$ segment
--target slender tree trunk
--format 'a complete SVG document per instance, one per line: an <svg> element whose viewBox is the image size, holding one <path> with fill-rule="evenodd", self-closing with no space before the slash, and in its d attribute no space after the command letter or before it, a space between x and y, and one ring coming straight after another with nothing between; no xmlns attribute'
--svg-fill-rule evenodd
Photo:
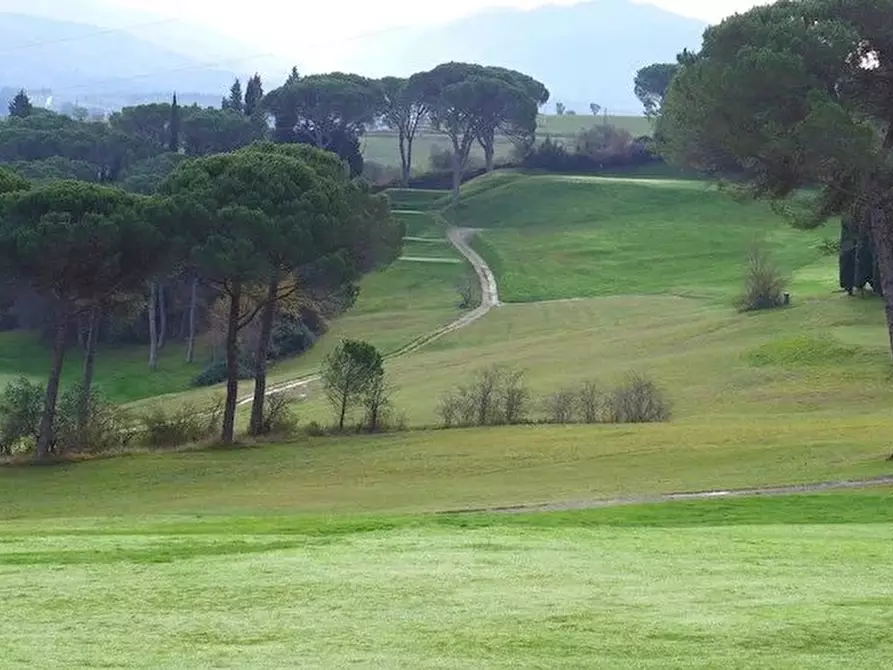
<svg viewBox="0 0 893 670"><path fill-rule="evenodd" d="M38 438L35 451L35 460L42 460L47 458L53 449L55 440L55 423L56 409L62 369L64 361L68 323L65 313L61 312L56 319L52 363L46 391Z"/></svg>
<svg viewBox="0 0 893 670"><path fill-rule="evenodd" d="M874 205L869 214L869 223L870 231L875 248L876 260L879 271L882 292L885 305L885 311L892 356L893 354L893 221L890 221L886 211L879 205Z"/></svg>
<svg viewBox="0 0 893 670"><path fill-rule="evenodd" d="M398 143L401 160L402 178L402 184L404 188L409 186L410 169L408 159L406 144L406 134L402 126L399 130Z"/></svg>
<svg viewBox="0 0 893 670"><path fill-rule="evenodd" d="M85 354L82 385L77 417L79 429L84 430L89 420L90 404L94 374L95 355L100 323L101 313L98 307L93 307L90 312Z"/></svg>
<svg viewBox="0 0 893 670"><path fill-rule="evenodd" d="M226 341L226 354L227 386L221 440L223 444L233 444L235 440L235 417L237 406L238 389L239 379L238 340L239 322L241 314L241 296L242 288L240 282L233 282L230 293L230 305L227 328Z"/></svg>
<svg viewBox="0 0 893 670"><path fill-rule="evenodd" d="M255 363L255 383L250 426L250 434L257 437L263 433L264 415L267 375L267 362L275 315L277 307L277 299L279 288L279 281L277 276L271 280L268 287L268 292L261 319L261 324Z"/></svg>
<svg viewBox="0 0 893 670"><path fill-rule="evenodd" d="M454 205L458 203L460 196L460 191L463 173L463 166L458 155L454 150L453 161L453 173L452 194L451 198Z"/></svg>
<svg viewBox="0 0 893 670"><path fill-rule="evenodd" d="M342 390L340 411L339 422L339 432L343 432L346 419L349 401L349 391L346 389Z"/></svg>
<svg viewBox="0 0 893 670"><path fill-rule="evenodd" d="M406 143L407 147L406 152L406 165L404 177L404 186L408 187L412 176L413 154L414 137L411 135L407 137Z"/></svg>
<svg viewBox="0 0 893 670"><path fill-rule="evenodd" d="M163 349L165 344L168 330L168 319L165 288L164 284L160 283L157 285L158 295L159 327L158 334L158 350Z"/></svg>
<svg viewBox="0 0 893 670"><path fill-rule="evenodd" d="M148 316L149 336L149 366L151 371L156 371L158 363L158 345L157 322L156 318L157 310L157 286L155 282L149 282L149 297L147 309Z"/></svg>
<svg viewBox="0 0 893 670"><path fill-rule="evenodd" d="M186 363L193 363L194 359L196 332L196 318L198 294L198 277L194 277L191 284L190 302L188 313L188 340L186 358Z"/></svg>

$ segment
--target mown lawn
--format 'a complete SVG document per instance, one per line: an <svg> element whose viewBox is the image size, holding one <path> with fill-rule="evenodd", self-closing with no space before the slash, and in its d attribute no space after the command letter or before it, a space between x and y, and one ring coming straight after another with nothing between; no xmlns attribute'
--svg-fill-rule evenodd
<svg viewBox="0 0 893 670"><path fill-rule="evenodd" d="M291 517L145 517L0 523L0 586L7 615L0 624L6 667L238 667L541 668L815 668L881 669L893 659L893 546L889 491L868 493L695 503L523 516L299 518Z"/></svg>
<svg viewBox="0 0 893 670"><path fill-rule="evenodd" d="M509 171L470 183L460 204L446 215L456 224L483 229L476 246L492 266L500 283L501 298L506 301L532 301L565 298L646 293L667 293L724 300L728 305L741 289L747 253L755 245L762 245L788 276L816 265L823 274L792 288L829 293L836 288L835 258L823 255L819 248L821 240L838 236L836 230L799 231L761 203L740 203L698 181L687 180L593 177L531 176Z"/></svg>

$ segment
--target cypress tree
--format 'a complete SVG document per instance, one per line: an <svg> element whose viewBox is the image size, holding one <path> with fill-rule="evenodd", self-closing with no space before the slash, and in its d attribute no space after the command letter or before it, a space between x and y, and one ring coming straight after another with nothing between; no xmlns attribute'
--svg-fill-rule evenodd
<svg viewBox="0 0 893 670"><path fill-rule="evenodd" d="M10 103L8 108L10 117L25 118L30 116L33 111L33 106L29 98L24 89L21 89L19 92Z"/></svg>
<svg viewBox="0 0 893 670"><path fill-rule="evenodd" d="M249 80L247 84L244 100L244 112L246 116L254 117L260 109L260 105L264 94L262 81L260 75L256 73Z"/></svg>
<svg viewBox="0 0 893 670"><path fill-rule="evenodd" d="M171 105L169 127L169 150L174 153L178 153L180 148L180 107L179 107L176 93L174 93Z"/></svg>
<svg viewBox="0 0 893 670"><path fill-rule="evenodd" d="M229 97L223 101L223 109L228 109L240 113L242 113L244 109L243 94L240 80L237 78L231 88Z"/></svg>

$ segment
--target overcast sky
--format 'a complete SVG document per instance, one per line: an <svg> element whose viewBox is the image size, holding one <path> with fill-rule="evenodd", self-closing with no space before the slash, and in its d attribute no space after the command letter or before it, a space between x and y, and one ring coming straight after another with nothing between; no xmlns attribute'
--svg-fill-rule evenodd
<svg viewBox="0 0 893 670"><path fill-rule="evenodd" d="M256 3L216 0L103 0L108 4L144 10L203 24L225 34L241 37L243 41L254 44L265 43L282 56L296 57L320 47L336 47L338 40L405 26L441 23L489 8L500 7L530 8L550 4L575 4L576 0L452 0L445 2L421 0L260 0ZM715 23L731 13L744 10L761 3L751 0L636 0L653 4L677 13ZM336 22L342 27L336 40L326 29L315 30L314 26L330 26Z"/></svg>

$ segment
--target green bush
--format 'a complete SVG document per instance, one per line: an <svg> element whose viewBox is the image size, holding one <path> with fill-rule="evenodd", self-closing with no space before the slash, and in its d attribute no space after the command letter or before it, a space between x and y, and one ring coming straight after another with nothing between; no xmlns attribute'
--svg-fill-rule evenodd
<svg viewBox="0 0 893 670"><path fill-rule="evenodd" d="M93 389L87 401L85 417L80 417L83 395L83 385L77 384L66 390L60 398L57 406L55 435L56 439L56 454L87 453L103 453L127 446L132 439L135 431L125 412L106 400L98 389Z"/></svg>
<svg viewBox="0 0 893 670"><path fill-rule="evenodd" d="M607 406L606 420L610 423L655 423L669 421L671 414L670 405L664 394L654 381L642 375L633 373L629 376L625 382L613 390L608 399Z"/></svg>
<svg viewBox="0 0 893 670"><path fill-rule="evenodd" d="M786 281L778 268L772 261L768 254L762 248L754 247L749 254L744 291L737 301L737 307L739 311L744 312L771 309L780 307L786 303L785 294Z"/></svg>
<svg viewBox="0 0 893 670"><path fill-rule="evenodd" d="M174 448L203 441L215 435L221 422L223 405L221 400L207 412L202 412L190 405L185 405L171 413L158 406L149 414L141 417L143 428L143 440L145 445L152 448Z"/></svg>
<svg viewBox="0 0 893 670"><path fill-rule="evenodd" d="M43 386L21 376L7 384L0 399L0 455L10 455L18 451L27 451L32 449L38 436L45 391Z"/></svg>
<svg viewBox="0 0 893 670"><path fill-rule="evenodd" d="M226 360L218 360L210 363L205 369L193 378L192 385L196 387L204 387L213 386L222 383L227 380ZM240 357L239 362L239 371L238 378L241 380L252 379L254 375L253 362L246 357Z"/></svg>

